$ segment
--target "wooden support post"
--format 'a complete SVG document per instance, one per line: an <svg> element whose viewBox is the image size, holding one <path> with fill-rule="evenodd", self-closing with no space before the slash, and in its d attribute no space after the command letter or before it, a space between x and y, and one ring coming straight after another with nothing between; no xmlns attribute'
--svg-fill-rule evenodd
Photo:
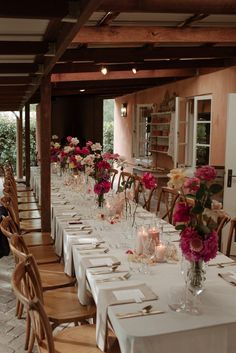
<svg viewBox="0 0 236 353"><path fill-rule="evenodd" d="M18 115L16 119L17 131L16 137L17 151L17 159L16 163L17 179L21 180L22 179L23 179L23 138L22 133L23 135L22 124L22 111L21 109L19 117Z"/></svg>
<svg viewBox="0 0 236 353"><path fill-rule="evenodd" d="M25 106L25 172L26 182L26 186L30 186L30 105L27 103Z"/></svg>
<svg viewBox="0 0 236 353"><path fill-rule="evenodd" d="M41 174L41 226L43 232L50 232L51 228L51 188L50 159L50 153L51 131L51 91L50 74L49 76L44 77L41 83L40 91L41 95L40 106L40 142Z"/></svg>

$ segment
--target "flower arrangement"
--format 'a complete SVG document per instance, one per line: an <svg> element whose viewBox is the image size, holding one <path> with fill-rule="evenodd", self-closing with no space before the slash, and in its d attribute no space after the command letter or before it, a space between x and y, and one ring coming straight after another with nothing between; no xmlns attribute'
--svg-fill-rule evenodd
<svg viewBox="0 0 236 353"><path fill-rule="evenodd" d="M59 161L59 154L61 149L61 145L60 144L57 140L58 140L58 136L57 135L53 135L52 137L51 146L51 150L50 148L51 154L51 162L54 162L55 163Z"/></svg>
<svg viewBox="0 0 236 353"><path fill-rule="evenodd" d="M216 170L210 166L203 166L196 169L193 177L187 177L185 171L181 169L170 170L168 186L178 189L181 193L180 202L177 203L176 208L173 215L173 219L176 225L176 229L181 230L180 237L180 247L185 258L190 261L202 261L207 262L216 256L218 248L218 237L216 231L217 224L214 220L214 207L215 201L212 200L212 196L218 193L222 190L222 186L214 182L216 175Z"/></svg>

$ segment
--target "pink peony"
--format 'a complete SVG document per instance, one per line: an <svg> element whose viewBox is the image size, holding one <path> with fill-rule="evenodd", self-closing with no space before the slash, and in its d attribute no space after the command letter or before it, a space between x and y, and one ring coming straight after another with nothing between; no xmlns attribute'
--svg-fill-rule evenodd
<svg viewBox="0 0 236 353"><path fill-rule="evenodd" d="M194 192L198 191L198 190L200 187L200 179L196 177L192 177L194 178L188 178L185 180L183 185L184 187L185 188L189 190L189 192Z"/></svg>
<svg viewBox="0 0 236 353"><path fill-rule="evenodd" d="M206 262L215 257L217 253L218 247L218 238L217 234L214 230L209 234L204 236L207 238L203 239L196 230L190 227L186 227L181 233L180 246L183 253L186 259L190 261L197 261L202 260Z"/></svg>
<svg viewBox="0 0 236 353"><path fill-rule="evenodd" d="M189 222L191 218L190 212L191 208L192 207L183 202L180 202L176 204L175 210L173 215L173 219L174 223L179 223L177 222L184 223Z"/></svg>
<svg viewBox="0 0 236 353"><path fill-rule="evenodd" d="M152 173L150 173L146 172L146 174L145 172L142 178L142 181L146 189L150 190L157 186L156 178L154 177Z"/></svg>
<svg viewBox="0 0 236 353"><path fill-rule="evenodd" d="M208 165L206 165L198 168L195 173L195 176L201 180L206 181L212 181L216 178L217 174L215 168Z"/></svg>

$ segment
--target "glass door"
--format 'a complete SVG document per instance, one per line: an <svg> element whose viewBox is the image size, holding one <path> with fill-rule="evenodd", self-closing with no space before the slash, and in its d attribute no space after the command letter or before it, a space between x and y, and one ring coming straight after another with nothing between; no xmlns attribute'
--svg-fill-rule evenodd
<svg viewBox="0 0 236 353"><path fill-rule="evenodd" d="M211 120L212 122L211 113L211 103L212 97L210 94L205 96L199 96L194 98L194 120L193 143L193 165L196 166L204 165L208 165L210 160L210 154L211 132Z"/></svg>

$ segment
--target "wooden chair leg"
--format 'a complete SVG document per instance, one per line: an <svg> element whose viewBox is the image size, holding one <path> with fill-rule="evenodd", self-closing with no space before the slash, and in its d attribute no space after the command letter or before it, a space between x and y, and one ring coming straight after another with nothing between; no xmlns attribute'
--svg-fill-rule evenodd
<svg viewBox="0 0 236 353"><path fill-rule="evenodd" d="M24 349L27 350L28 350L30 340L31 330L31 322L29 313L27 311L26 322L26 330L25 345Z"/></svg>
<svg viewBox="0 0 236 353"><path fill-rule="evenodd" d="M32 352L34 345L35 340L35 336L32 330L29 331L31 331L30 334L29 340L28 351L26 352L31 353L32 353Z"/></svg>
<svg viewBox="0 0 236 353"><path fill-rule="evenodd" d="M17 318L20 319L22 318L23 311L23 307L24 308L22 303L19 302L19 306L17 312Z"/></svg>

